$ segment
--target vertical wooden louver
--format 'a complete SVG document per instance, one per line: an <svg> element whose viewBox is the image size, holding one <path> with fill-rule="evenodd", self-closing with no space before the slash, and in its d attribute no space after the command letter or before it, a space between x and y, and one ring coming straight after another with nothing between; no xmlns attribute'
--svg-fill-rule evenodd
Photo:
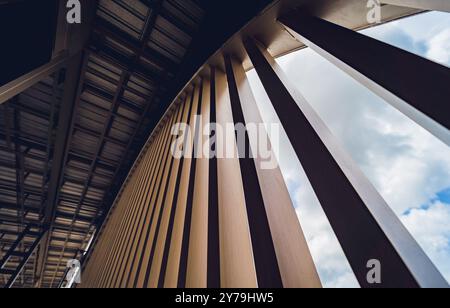
<svg viewBox="0 0 450 308"><path fill-rule="evenodd" d="M234 127L238 123L263 124L243 68L236 60L226 57L226 73L218 68L211 68L209 76L198 78L166 115L147 145L123 189L101 235L96 248L84 272L84 287L274 287L320 287L321 285L280 169L266 170L262 168L260 158L240 158L234 131L219 133L210 129L211 120L222 127ZM172 156L171 147L181 147L187 156L180 158ZM212 157L209 148L218 153L235 153L230 157ZM189 134L180 135L180 124L187 124L191 130ZM259 136L247 134L246 140L249 145Z"/></svg>

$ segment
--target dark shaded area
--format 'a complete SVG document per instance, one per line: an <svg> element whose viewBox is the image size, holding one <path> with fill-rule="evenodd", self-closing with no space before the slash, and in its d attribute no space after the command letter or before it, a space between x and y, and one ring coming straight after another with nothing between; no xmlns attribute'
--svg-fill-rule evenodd
<svg viewBox="0 0 450 308"><path fill-rule="evenodd" d="M185 60L180 68L180 72L172 86L169 90L169 94L163 101L162 107L160 111L161 113L167 109L169 104L173 101L182 87L186 84L199 68L219 49L224 45L227 40L261 12L266 7L274 1L270 0L255 0L251 1L229 0L223 0L219 1L204 1L205 8L208 13L198 35L194 40Z"/></svg>
<svg viewBox="0 0 450 308"><path fill-rule="evenodd" d="M208 288L220 288L221 283L220 260L219 212L218 203L218 169L216 156L214 155L209 161L209 174L208 197L208 235L207 278L207 284ZM210 123L216 123L216 95L215 68L211 68L211 91L210 114ZM211 131L209 140L212 142L216 136L216 132ZM216 150L216 144L212 143L210 146L210 150L214 153Z"/></svg>
<svg viewBox="0 0 450 308"><path fill-rule="evenodd" d="M57 5L56 0L30 0L28 1L18 1L13 3L0 5L0 86L5 84L27 73L48 62L51 58L56 28L57 12Z"/></svg>

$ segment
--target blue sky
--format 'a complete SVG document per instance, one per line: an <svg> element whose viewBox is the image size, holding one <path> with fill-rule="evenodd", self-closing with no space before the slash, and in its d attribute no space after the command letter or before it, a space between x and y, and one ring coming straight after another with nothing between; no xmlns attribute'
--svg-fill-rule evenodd
<svg viewBox="0 0 450 308"><path fill-rule="evenodd" d="M450 282L450 149L445 145L354 80L309 49L305 49L276 60L327 124L344 147L350 154L446 278ZM321 278L325 287L359 287L337 240L285 135L281 137L280 163ZM407 50L450 67L450 13L430 12L362 31L364 34ZM255 72L251 70L248 75L260 108L266 122L275 123L279 121Z"/></svg>

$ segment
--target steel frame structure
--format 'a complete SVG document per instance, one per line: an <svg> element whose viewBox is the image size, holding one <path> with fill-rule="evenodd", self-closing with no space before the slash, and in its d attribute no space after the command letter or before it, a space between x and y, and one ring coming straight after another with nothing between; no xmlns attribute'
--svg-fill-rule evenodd
<svg viewBox="0 0 450 308"><path fill-rule="evenodd" d="M89 242L99 227L121 183L121 178L138 153L138 148L149 121L150 112L157 106L169 83L177 73L178 65L182 60L200 24L203 14L200 4L195 1L128 1L82 1L83 15L82 27L73 26L67 27L65 1L57 0L59 7L55 44L52 59L49 63L0 88L1 116L3 120L0 129L2 158L1 202L0 217L2 222L1 247L7 252L22 225L31 224L47 230L21 275L28 278L16 281L13 287L57 287L64 280L67 260L82 258ZM15 187L7 179L9 171L17 174ZM11 121L12 114L18 114L21 127ZM40 124L39 133L32 130L35 124ZM9 199L17 193L17 200ZM18 159L9 156L14 152Z"/></svg>

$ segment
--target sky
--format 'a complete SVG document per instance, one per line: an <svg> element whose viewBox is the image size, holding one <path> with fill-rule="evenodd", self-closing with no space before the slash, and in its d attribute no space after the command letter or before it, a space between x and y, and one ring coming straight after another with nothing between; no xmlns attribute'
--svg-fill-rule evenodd
<svg viewBox="0 0 450 308"><path fill-rule="evenodd" d="M308 48L280 58L277 61L289 77L329 127L335 136L356 162L445 277L450 283L450 148L327 61ZM324 287L359 287L341 248L296 156L283 132L280 145L280 164L321 279ZM367 35L450 67L450 13L429 12L375 27L361 32ZM255 71L249 71L248 76L263 117L267 123L280 123L259 80Z"/></svg>

